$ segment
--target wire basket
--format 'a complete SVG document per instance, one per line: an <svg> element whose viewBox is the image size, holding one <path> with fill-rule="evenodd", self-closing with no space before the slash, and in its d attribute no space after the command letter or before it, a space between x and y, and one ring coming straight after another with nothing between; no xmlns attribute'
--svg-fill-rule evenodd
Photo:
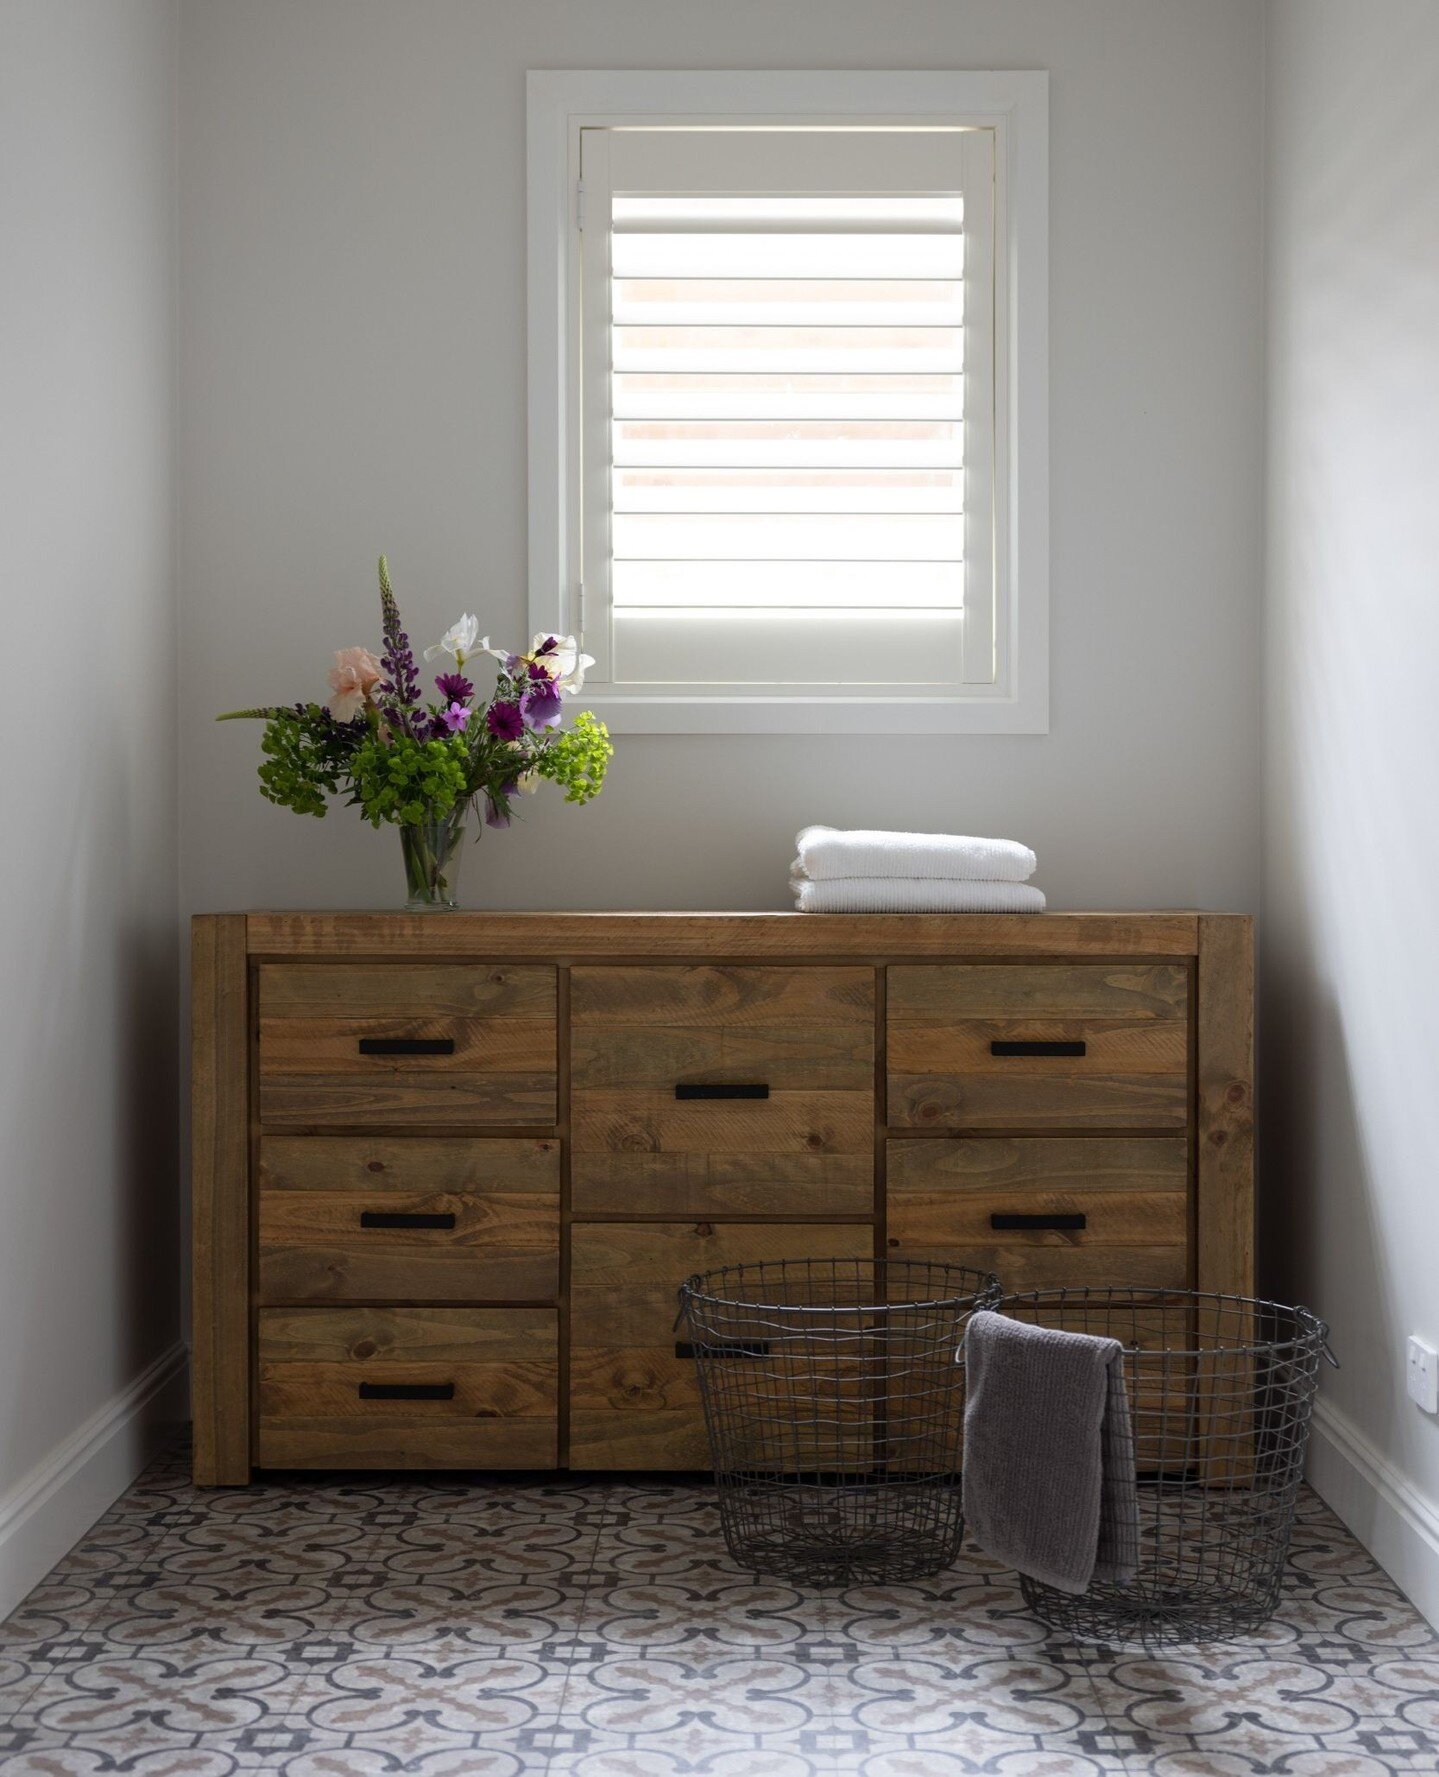
<svg viewBox="0 0 1439 1777"><path fill-rule="evenodd" d="M1302 1474L1320 1357L1329 1357L1326 1325L1308 1310L1251 1298L1175 1290L1076 1288L1005 1295L999 1312L1030 1323L1117 1339L1126 1347L1124 1366L1134 1437L1139 1503L1138 1547L1122 1551L1136 1576L1126 1585L1098 1583L1073 1596L1021 1575L1025 1601L1047 1625L1087 1641L1132 1640L1148 1646L1232 1638L1262 1626L1276 1609Z"/></svg>
<svg viewBox="0 0 1439 1777"><path fill-rule="evenodd" d="M733 1558L746 1568L814 1586L910 1579L939 1571L954 1560L963 1537L960 1472L963 1407L962 1371L955 1362L971 1312L997 1303L1001 1291L994 1276L954 1265L895 1260L810 1259L736 1265L690 1277L680 1288L680 1321L687 1321L714 1466L723 1534Z"/></svg>

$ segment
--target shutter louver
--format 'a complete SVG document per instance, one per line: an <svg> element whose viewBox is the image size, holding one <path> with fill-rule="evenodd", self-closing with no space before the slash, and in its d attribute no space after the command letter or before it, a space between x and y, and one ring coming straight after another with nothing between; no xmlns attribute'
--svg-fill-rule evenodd
<svg viewBox="0 0 1439 1777"><path fill-rule="evenodd" d="M604 391L604 435L591 411L586 436L604 441L607 490L604 514L587 494L586 525L604 522L607 634L596 650L611 681L649 687L824 688L953 685L963 679L966 540L966 203L951 135L948 189L916 189L905 177L919 145L900 140L899 189L885 190L878 132L831 153L837 189L723 189L726 131L684 145L652 132L654 172L641 189L627 188L618 147L607 189L605 327L586 326L588 346L606 355L607 385L586 372L586 396ZM679 184L695 159L716 170L703 190L662 189L665 172ZM859 189L845 189L847 166L880 167ZM633 140L625 144L625 168L647 165ZM812 161L825 144L789 142Z"/></svg>

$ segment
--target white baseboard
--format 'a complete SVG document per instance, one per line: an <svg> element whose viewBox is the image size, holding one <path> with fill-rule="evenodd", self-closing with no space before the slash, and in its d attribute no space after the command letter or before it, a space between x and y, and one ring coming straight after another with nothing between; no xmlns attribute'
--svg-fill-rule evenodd
<svg viewBox="0 0 1439 1777"><path fill-rule="evenodd" d="M128 1387L110 1400L0 1498L0 1618L7 1616L130 1484L187 1416L188 1351L179 1341L150 1364Z"/></svg>
<svg viewBox="0 0 1439 1777"><path fill-rule="evenodd" d="M1439 1628L1439 1506L1414 1486L1342 1411L1322 1398L1316 1403L1308 1463L1308 1480L1430 1623Z"/></svg>

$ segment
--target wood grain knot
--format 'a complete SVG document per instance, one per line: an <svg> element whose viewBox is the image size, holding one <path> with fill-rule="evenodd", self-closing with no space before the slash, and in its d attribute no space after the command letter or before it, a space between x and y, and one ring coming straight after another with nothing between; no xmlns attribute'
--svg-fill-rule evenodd
<svg viewBox="0 0 1439 1777"><path fill-rule="evenodd" d="M385 1171L385 1163L376 1159L372 1159L367 1164L367 1170L373 1173L381 1173Z"/></svg>
<svg viewBox="0 0 1439 1777"><path fill-rule="evenodd" d="M713 1224L708 1222L701 1222L695 1225L695 1234L700 1237L707 1237L712 1236L714 1231Z"/></svg>
<svg viewBox="0 0 1439 1777"><path fill-rule="evenodd" d="M375 1342L365 1338L352 1347L352 1356L358 1359L365 1360L376 1355L377 1349Z"/></svg>

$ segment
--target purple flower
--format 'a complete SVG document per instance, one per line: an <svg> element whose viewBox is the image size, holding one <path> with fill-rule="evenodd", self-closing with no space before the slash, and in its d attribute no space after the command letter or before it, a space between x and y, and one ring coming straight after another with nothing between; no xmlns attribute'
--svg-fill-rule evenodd
<svg viewBox="0 0 1439 1777"><path fill-rule="evenodd" d="M485 824L493 828L507 828L511 823L510 813L503 800L497 799L497 795L486 792L486 801ZM504 791L498 794L503 797Z"/></svg>
<svg viewBox="0 0 1439 1777"><path fill-rule="evenodd" d="M389 581L386 561L381 557L380 580L383 637L385 645L379 660L386 675L387 702L403 717L417 702L419 690L419 679L411 646L402 625L399 610Z"/></svg>
<svg viewBox="0 0 1439 1777"><path fill-rule="evenodd" d="M531 729L538 730L558 726L562 716L562 699L559 691L549 679L534 684L522 695L521 708L525 721Z"/></svg>
<svg viewBox="0 0 1439 1777"><path fill-rule="evenodd" d="M489 731L498 738L509 741L517 740L523 735L524 723L520 706L512 702L496 702L489 709L485 720Z"/></svg>
<svg viewBox="0 0 1439 1777"><path fill-rule="evenodd" d="M448 703L464 703L474 694L474 685L458 672L440 674L434 682L443 699Z"/></svg>
<svg viewBox="0 0 1439 1777"><path fill-rule="evenodd" d="M462 704L455 702L440 713L440 719L451 734L464 733L472 712Z"/></svg>

